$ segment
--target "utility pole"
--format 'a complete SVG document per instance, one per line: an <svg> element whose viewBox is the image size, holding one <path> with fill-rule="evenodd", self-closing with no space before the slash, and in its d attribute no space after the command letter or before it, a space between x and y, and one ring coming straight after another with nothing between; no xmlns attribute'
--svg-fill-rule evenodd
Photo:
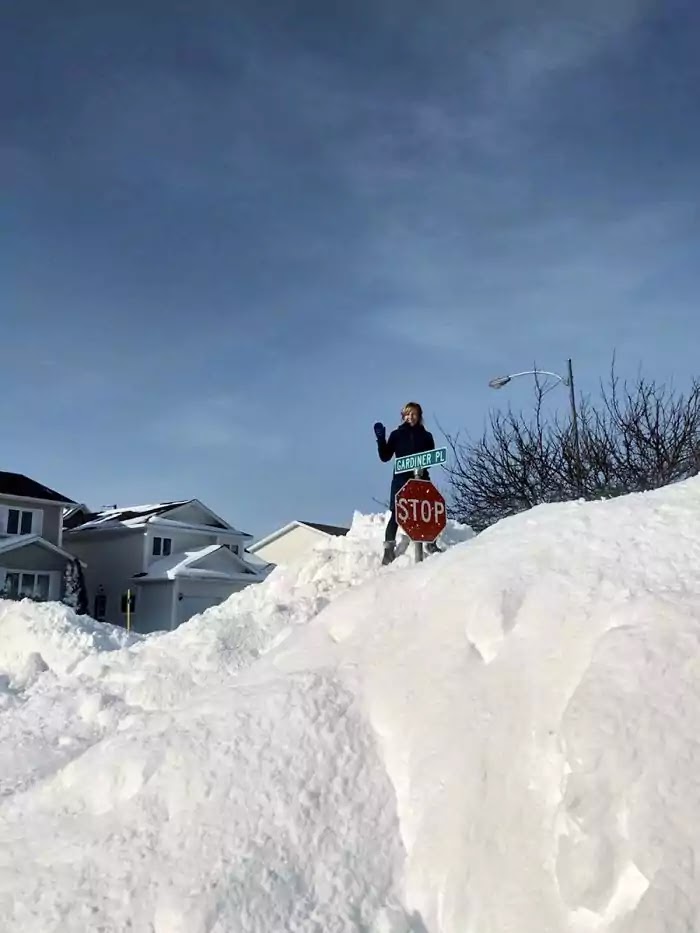
<svg viewBox="0 0 700 933"><path fill-rule="evenodd" d="M580 443L578 416L576 405L575 389L573 373L572 360L568 358L567 365L567 377L562 376L558 373L546 370L534 369L497 377L489 381L489 386L494 389L501 389L514 379L519 377L540 375L552 377L568 387L571 413L571 424L574 442L575 472L576 489L580 498L584 496L583 472Z"/></svg>

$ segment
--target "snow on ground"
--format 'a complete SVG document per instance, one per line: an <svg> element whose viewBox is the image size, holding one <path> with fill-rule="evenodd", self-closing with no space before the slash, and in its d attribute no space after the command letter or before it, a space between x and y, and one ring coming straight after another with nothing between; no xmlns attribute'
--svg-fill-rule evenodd
<svg viewBox="0 0 700 933"><path fill-rule="evenodd" d="M0 929L11 933L135 930L147 933L214 933L308 931L383 933L678 933L700 929L700 889L695 878L700 836L700 479L652 493L603 503L550 505L511 519L415 567L407 556L388 569L378 567L383 516L357 520L348 539L338 539L170 634L131 638L50 607L0 603ZM30 634L22 648L22 616Z"/></svg>

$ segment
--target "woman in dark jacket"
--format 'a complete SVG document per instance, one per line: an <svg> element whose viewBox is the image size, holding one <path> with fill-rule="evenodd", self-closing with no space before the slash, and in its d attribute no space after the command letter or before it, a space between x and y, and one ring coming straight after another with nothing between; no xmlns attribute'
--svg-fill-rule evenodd
<svg viewBox="0 0 700 933"><path fill-rule="evenodd" d="M387 440L385 426L380 422L375 423L374 428L380 460L388 463L394 456L398 458L433 450L435 446L433 435L424 427L422 407L416 402L409 402L402 408L402 424L391 432ZM405 474L393 474L390 497L391 514L386 528L385 535L383 564L388 564L395 559L395 544L398 527L395 508L395 500L397 494L411 476ZM431 554L439 549L434 544L428 544L426 550ZM428 470L422 470L418 477L424 479L429 479Z"/></svg>

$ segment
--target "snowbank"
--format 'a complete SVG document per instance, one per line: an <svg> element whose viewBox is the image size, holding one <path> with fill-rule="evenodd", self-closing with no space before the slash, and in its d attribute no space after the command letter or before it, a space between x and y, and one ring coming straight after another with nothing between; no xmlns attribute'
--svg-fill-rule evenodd
<svg viewBox="0 0 700 933"><path fill-rule="evenodd" d="M78 616L69 608L59 603L36 603L28 599L13 601L0 599L0 671L8 680L21 682L24 687L28 684L27 673L34 670L36 674L49 669L60 675L69 672L83 659L126 647L138 641L138 636L127 634L125 630L97 622L85 616Z"/></svg>
<svg viewBox="0 0 700 933"><path fill-rule="evenodd" d="M15 768L0 803L0 929L7 931L151 930L155 933L232 933L236 931L371 931L375 933L673 933L700 928L700 897L694 868L700 846L700 744L700 479L655 492L604 503L546 506L510 520L415 567L407 562L379 570L376 540L383 518L358 520L350 536L314 553L305 565L285 569L168 635L150 636L120 650L93 650L38 675L0 710L0 749L20 741L21 763L0 756L0 773Z"/></svg>

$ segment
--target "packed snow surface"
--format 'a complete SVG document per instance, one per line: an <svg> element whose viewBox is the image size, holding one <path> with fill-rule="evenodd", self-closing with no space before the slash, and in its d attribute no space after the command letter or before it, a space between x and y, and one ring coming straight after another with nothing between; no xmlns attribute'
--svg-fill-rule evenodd
<svg viewBox="0 0 700 933"><path fill-rule="evenodd" d="M477 537L453 525L449 551L414 566L408 553L389 568L379 568L383 516L357 517L351 531L170 633L137 638L54 606L0 602L0 930L8 932L281 933L677 933L700 930L700 886L695 875L700 839L700 479L659 491L602 503L548 505L501 523Z"/></svg>

